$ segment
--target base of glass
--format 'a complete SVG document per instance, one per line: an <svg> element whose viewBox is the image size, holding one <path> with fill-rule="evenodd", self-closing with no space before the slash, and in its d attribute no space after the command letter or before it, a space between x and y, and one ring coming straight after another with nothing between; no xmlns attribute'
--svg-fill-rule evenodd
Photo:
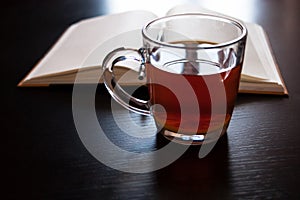
<svg viewBox="0 0 300 200"><path fill-rule="evenodd" d="M201 134L188 135L186 134L177 133L164 129L159 132L167 139L173 142L174 142L186 145L200 145L209 143L214 142L216 142L221 136L225 134L226 130L226 128L222 129L224 130L215 131L211 133Z"/></svg>

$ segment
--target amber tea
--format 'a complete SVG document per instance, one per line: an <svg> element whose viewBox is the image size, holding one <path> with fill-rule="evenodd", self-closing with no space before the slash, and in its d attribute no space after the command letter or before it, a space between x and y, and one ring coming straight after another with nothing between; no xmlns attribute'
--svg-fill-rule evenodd
<svg viewBox="0 0 300 200"><path fill-rule="evenodd" d="M154 106L152 110L152 114L159 128L170 131L168 137L177 138L181 132L188 135L204 135L208 134L208 128L210 125L211 131L221 129L222 135L227 127L231 117L238 88L241 70L241 66L232 66L223 71L216 63L195 59L197 60L179 60L165 66L154 66L150 63L146 65L147 72L148 81L148 85L151 105L161 105L164 109ZM218 98L222 101L225 100L226 102L218 102L226 106L225 113L211 113L212 104L210 91L221 94L225 88L226 98ZM186 89L186 83L182 82L187 82L191 87L195 94L197 100L189 98L191 95ZM209 42L199 42L198 40L197 44L213 44ZM187 41L189 42L180 42L186 44L195 44L195 42ZM215 87L207 84L215 81ZM182 108L183 104L185 106L184 113L182 113ZM171 85L175 85L177 87L167 88ZM213 87L209 91L208 87ZM178 101L178 96L182 100ZM217 88L217 85L222 86Z"/></svg>

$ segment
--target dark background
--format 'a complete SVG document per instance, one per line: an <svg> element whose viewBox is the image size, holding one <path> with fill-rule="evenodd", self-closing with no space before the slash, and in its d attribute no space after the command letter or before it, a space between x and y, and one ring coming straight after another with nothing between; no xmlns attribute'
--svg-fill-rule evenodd
<svg viewBox="0 0 300 200"><path fill-rule="evenodd" d="M29 0L25 1L10 1L2 4L1 52L2 74L1 78L2 100L1 123L2 145L4 158L2 162L3 170L3 199L157 199L184 199L214 198L227 199L252 198L299 199L300 157L300 126L299 105L300 99L299 62L299 36L300 2L295 0L267 0L255 1L245 0L254 3L253 21L262 25L268 34L277 60L289 91L289 97L264 95L238 95L235 111L227 135L220 140L213 151L204 159L197 159L197 147L190 148L181 158L166 168L151 173L141 174L124 173L107 167L92 157L81 143L74 125L72 113L72 86L58 86L46 88L16 88L17 84L30 70L34 65L48 50L68 26L81 19L111 13L108 6L111 1L81 0ZM134 151L144 151L158 149L165 141L158 136L144 141L129 139L122 135L114 125L106 124L109 129L108 136L119 145L126 149ZM110 98L103 86L98 87L96 109L103 121L111 121ZM133 119L137 121L146 120L134 115ZM129 9L135 6L128 5ZM229 8L233 2L228 3Z"/></svg>

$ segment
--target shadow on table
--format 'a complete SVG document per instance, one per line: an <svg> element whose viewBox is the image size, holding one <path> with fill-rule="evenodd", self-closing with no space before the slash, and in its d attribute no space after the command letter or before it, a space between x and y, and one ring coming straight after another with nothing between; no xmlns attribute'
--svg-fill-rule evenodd
<svg viewBox="0 0 300 200"><path fill-rule="evenodd" d="M224 136L220 138L214 148L205 158L199 159L198 157L200 146L190 146L189 148L180 158L170 165L156 172L156 191L159 191L159 198L170 198L174 199L195 198L223 198L230 197L230 176L228 152L228 142L227 133ZM162 135L158 134L157 137L157 144L159 148L167 143L166 139L164 139Z"/></svg>
<svg viewBox="0 0 300 200"><path fill-rule="evenodd" d="M247 94L239 93L236 100L236 106L238 106L246 104L252 103L265 102L263 103L270 102L276 102L286 100L288 99L288 96L286 95L277 95L259 94Z"/></svg>

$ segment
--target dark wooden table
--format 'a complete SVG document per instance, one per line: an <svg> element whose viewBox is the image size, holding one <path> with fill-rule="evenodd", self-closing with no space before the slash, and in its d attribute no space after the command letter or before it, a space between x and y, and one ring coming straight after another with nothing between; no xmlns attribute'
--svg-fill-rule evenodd
<svg viewBox="0 0 300 200"><path fill-rule="evenodd" d="M2 171L2 199L245 199L300 199L300 90L299 65L297 61L300 56L299 46L300 42L300 1L294 0L260 0L246 0L245 6L241 6L238 13L250 13L253 17L252 21L261 24L269 35L272 46L290 94L289 97L262 95L238 95L233 117L226 136L221 139L211 153L203 159L197 158L198 148L193 147L171 165L153 172L138 174L123 172L107 167L92 156L83 145L76 131L72 113L72 86L60 86L45 88L16 88L17 83L29 72L32 67L47 51L69 25L81 19L109 13L113 1L89 0L82 1L78 0L30 0L26 1L6 1L1 8L2 22L1 35L1 75L2 104L1 115L2 154L4 158L0 164L5 167ZM164 140L157 135L146 139L132 139L121 134L115 123L107 123L112 120L110 104L111 99L103 86L98 86L96 98L96 111L108 137L119 146L129 151L138 152L154 151L164 145ZM150 120L133 115L132 119L138 123ZM126 157L120 164L126 164ZM231 0L227 6L234 5ZM120 112L124 112L123 108L118 108ZM144 4L138 1L139 5Z"/></svg>

